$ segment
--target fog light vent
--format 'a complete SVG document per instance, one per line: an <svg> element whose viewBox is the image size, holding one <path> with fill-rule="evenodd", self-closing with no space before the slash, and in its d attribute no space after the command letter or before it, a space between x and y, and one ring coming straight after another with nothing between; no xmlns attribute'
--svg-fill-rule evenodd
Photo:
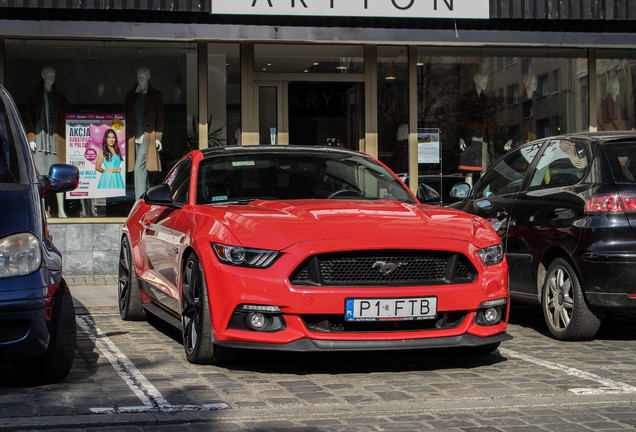
<svg viewBox="0 0 636 432"><path fill-rule="evenodd" d="M287 327L279 306L269 305L244 304L237 307L232 316L228 327L231 329L255 331L260 332L274 332L283 330Z"/></svg>

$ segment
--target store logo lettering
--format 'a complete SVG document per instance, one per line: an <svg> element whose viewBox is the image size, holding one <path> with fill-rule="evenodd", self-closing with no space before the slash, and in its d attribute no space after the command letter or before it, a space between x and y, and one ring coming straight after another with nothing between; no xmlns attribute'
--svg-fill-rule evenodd
<svg viewBox="0 0 636 432"><path fill-rule="evenodd" d="M416 0L407 0L409 4L402 6L398 4L398 0L390 0L394 7L400 10L406 10L411 8L414 4ZM442 0L450 12L454 10L454 0ZM438 10L438 0L433 0L433 10ZM298 0L301 5L305 8L309 8L308 7L304 0ZM329 0L331 9L335 8L335 0ZM290 0L292 9L296 7L296 0ZM364 9L368 9L368 0L363 0ZM267 0L268 6L271 8L273 8L272 0ZM258 0L253 0L251 7L256 7Z"/></svg>

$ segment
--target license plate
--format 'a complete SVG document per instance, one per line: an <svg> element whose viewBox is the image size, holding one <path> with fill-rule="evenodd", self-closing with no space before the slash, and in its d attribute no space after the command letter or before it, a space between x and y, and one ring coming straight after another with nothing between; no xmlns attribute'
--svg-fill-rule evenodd
<svg viewBox="0 0 636 432"><path fill-rule="evenodd" d="M345 321L417 320L436 319L436 315L437 297L417 297L415 298L389 298L345 299Z"/></svg>

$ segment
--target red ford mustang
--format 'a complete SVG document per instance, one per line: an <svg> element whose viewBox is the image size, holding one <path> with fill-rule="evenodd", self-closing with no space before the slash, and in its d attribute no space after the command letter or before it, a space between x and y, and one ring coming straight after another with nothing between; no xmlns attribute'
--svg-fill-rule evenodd
<svg viewBox="0 0 636 432"><path fill-rule="evenodd" d="M239 348L290 350L295 351L405 349L465 347L481 353L491 352L511 336L506 333L508 313L508 270L498 235L485 220L456 210L420 204L402 182L381 163L359 152L329 148L278 146L229 146L190 152L177 163L162 184L149 189L133 208L123 229L119 270L119 308L122 319L140 320L149 312L181 328L187 360L194 363L222 363L230 360Z"/></svg>

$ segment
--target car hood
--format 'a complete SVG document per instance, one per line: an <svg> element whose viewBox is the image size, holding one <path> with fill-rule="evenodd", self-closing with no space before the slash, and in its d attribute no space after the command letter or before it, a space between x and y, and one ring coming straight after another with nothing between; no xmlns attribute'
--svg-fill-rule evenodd
<svg viewBox="0 0 636 432"><path fill-rule="evenodd" d="M11 234L30 231L29 220L28 190L12 190L2 189L0 192L0 198L4 211L0 211L0 238L4 237Z"/></svg>
<svg viewBox="0 0 636 432"><path fill-rule="evenodd" d="M410 204L385 200L370 201L352 200L292 200L288 201L255 201L245 206L204 206L202 212L214 213L213 217L223 225L240 244L247 247L281 250L296 243L323 240L341 241L342 245L351 244L384 247L407 247L412 244L418 247L432 247L432 243L448 240L459 240L473 243L476 247L485 247L498 243L500 239L488 223L481 218L458 210L419 204Z"/></svg>

